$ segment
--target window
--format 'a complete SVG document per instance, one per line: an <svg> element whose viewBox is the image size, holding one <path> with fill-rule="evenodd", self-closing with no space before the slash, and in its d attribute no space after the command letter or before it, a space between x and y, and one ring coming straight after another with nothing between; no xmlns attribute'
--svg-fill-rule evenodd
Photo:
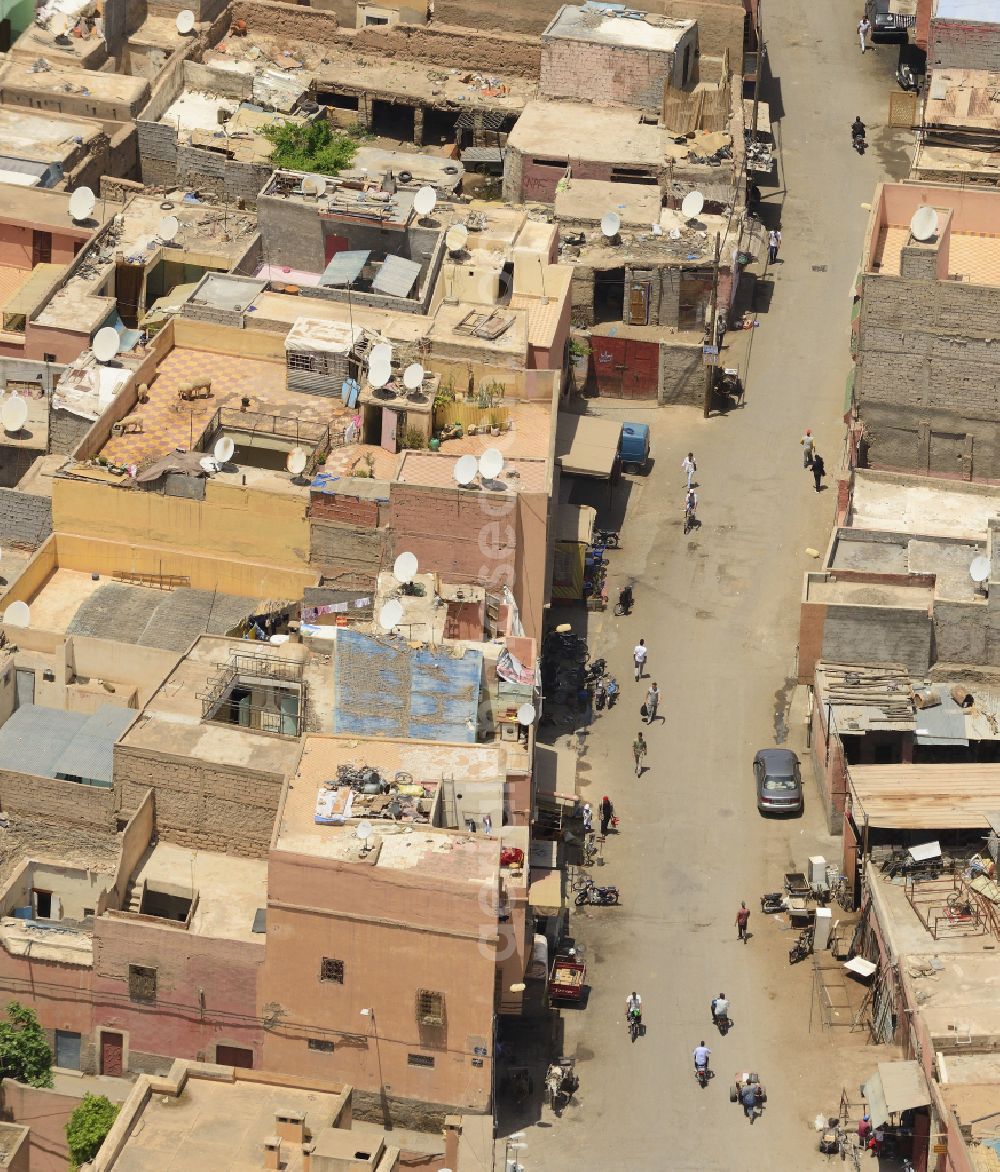
<svg viewBox="0 0 1000 1172"><path fill-rule="evenodd" d="M422 1067L433 1068L435 1065L435 1060L432 1056L410 1053L407 1057L408 1065Z"/></svg>
<svg viewBox="0 0 1000 1172"><path fill-rule="evenodd" d="M45 263L51 263L52 251L52 233L34 230L32 240L32 267Z"/></svg>
<svg viewBox="0 0 1000 1172"><path fill-rule="evenodd" d="M309 1050L329 1053L333 1053L335 1048L334 1042L326 1040L309 1038L308 1045Z"/></svg>
<svg viewBox="0 0 1000 1172"><path fill-rule="evenodd" d="M416 1011L417 1022L421 1025L442 1026L444 1023L445 1005L443 993L425 990L418 990L417 994Z"/></svg>
<svg viewBox="0 0 1000 1172"><path fill-rule="evenodd" d="M344 962L341 960L323 957L321 961L320 972L320 982L332 982L340 984L344 984Z"/></svg>
<svg viewBox="0 0 1000 1172"><path fill-rule="evenodd" d="M131 1000L153 1002L156 997L157 969L153 968L131 964L128 969L129 995Z"/></svg>
<svg viewBox="0 0 1000 1172"><path fill-rule="evenodd" d="M531 160L532 165L538 167L552 168L565 171L564 170L568 169L568 160L541 159L535 158Z"/></svg>
<svg viewBox="0 0 1000 1172"><path fill-rule="evenodd" d="M54 363L58 361L56 354L52 353L45 352L43 355L43 360L46 362Z"/></svg>
<svg viewBox="0 0 1000 1172"><path fill-rule="evenodd" d="M389 21L387 17L375 17L366 15L365 22L366 27L377 26L384 26L388 25Z"/></svg>

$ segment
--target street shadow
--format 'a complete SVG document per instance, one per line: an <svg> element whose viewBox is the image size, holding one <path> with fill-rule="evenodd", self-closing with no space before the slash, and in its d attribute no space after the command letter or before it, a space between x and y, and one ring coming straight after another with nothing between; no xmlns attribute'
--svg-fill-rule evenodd
<svg viewBox="0 0 1000 1172"><path fill-rule="evenodd" d="M759 76L757 84L760 90L761 100L767 102L772 125L783 120L784 112L782 93L781 77L773 74L770 67L770 57L766 54L761 62Z"/></svg>
<svg viewBox="0 0 1000 1172"><path fill-rule="evenodd" d="M609 487L608 482L592 481L579 478L573 480L569 496L569 502L576 505L587 505L596 509L597 515L597 527L601 528L621 530L627 514L629 502L634 486L631 480L624 478Z"/></svg>

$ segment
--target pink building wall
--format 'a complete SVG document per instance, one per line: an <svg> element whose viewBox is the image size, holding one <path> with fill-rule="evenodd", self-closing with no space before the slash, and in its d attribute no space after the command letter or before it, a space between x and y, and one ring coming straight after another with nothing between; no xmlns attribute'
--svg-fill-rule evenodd
<svg viewBox="0 0 1000 1172"><path fill-rule="evenodd" d="M0 220L0 265L29 270L33 268L33 242L34 232L47 233L51 239L51 264L69 264L74 256L74 246L88 240L92 234L89 230L76 233L68 231L54 231L48 226L36 227L32 225Z"/></svg>

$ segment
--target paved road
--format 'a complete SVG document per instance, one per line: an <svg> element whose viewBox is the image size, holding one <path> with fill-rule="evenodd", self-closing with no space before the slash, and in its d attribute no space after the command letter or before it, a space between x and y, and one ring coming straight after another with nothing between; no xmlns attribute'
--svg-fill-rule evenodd
<svg viewBox="0 0 1000 1172"><path fill-rule="evenodd" d="M637 607L632 617L590 616L592 649L608 656L625 690L617 710L597 717L580 777L593 804L607 791L622 815L621 834L609 841L601 880L621 886L623 906L574 914L571 930L589 946L592 994L585 1012L566 1011L564 1051L578 1055L580 1099L557 1121L545 1107L540 1126L528 1126L521 1162L529 1172L581 1169L805 1169L824 1166L812 1125L817 1112L835 1110L845 1072L832 1035L809 1029L810 970L787 965L788 934L756 912L748 945L738 944L733 919L741 898L755 909L760 893L780 885L781 873L815 853L838 858L808 787L806 815L800 820L767 823L756 814L749 765L754 749L772 742L792 688L802 573L815 564L803 551L826 547L836 491L817 494L802 466L799 436L810 425L834 476L842 458L844 398L852 288L874 185L884 170L905 171L904 139L882 131L897 51L891 47L861 58L853 32L858 14L842 7L789 0L766 29L787 192L767 196L785 239L770 306L753 338L745 409L705 421L696 411L618 412L618 416L651 420L656 467L631 493L623 549L614 556L613 594L625 574L636 579ZM644 689L631 682L631 647L641 635L650 646L649 672L661 685L664 720L648 731L650 767L640 781L631 776L631 748ZM752 1128L728 1098L730 1075L744 1068L759 1070L768 1088L768 1110ZM681 531L682 456L690 446L698 456L701 527L685 539ZM623 997L635 987L646 1007L647 1036L630 1045L624 1026ZM718 1077L703 1091L693 1081L690 1054L701 1037L711 1045ZM708 1001L723 989L731 999L736 1027L722 1040L708 1024ZM858 112L869 125L872 149L861 159L851 150L848 126ZM801 728L788 741L801 748Z"/></svg>

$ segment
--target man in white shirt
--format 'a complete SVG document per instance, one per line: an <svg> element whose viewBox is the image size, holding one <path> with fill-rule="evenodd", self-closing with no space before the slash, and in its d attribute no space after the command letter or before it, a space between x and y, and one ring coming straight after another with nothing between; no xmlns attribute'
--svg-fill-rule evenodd
<svg viewBox="0 0 1000 1172"><path fill-rule="evenodd" d="M693 477L697 470L696 462L692 452L689 452L682 462L682 471L685 472L687 480L687 488L690 489L693 481Z"/></svg>
<svg viewBox="0 0 1000 1172"><path fill-rule="evenodd" d="M857 31L859 35L861 50L863 54L866 50L866 40L870 32L871 26L866 14L862 18L857 27Z"/></svg>
<svg viewBox="0 0 1000 1172"><path fill-rule="evenodd" d="M703 1068L708 1069L711 1051L705 1044L703 1040L693 1051L693 1057L696 1070Z"/></svg>
<svg viewBox="0 0 1000 1172"><path fill-rule="evenodd" d="M648 656L648 650L645 644L644 639L640 639L633 651L635 678L637 682L641 679Z"/></svg>

